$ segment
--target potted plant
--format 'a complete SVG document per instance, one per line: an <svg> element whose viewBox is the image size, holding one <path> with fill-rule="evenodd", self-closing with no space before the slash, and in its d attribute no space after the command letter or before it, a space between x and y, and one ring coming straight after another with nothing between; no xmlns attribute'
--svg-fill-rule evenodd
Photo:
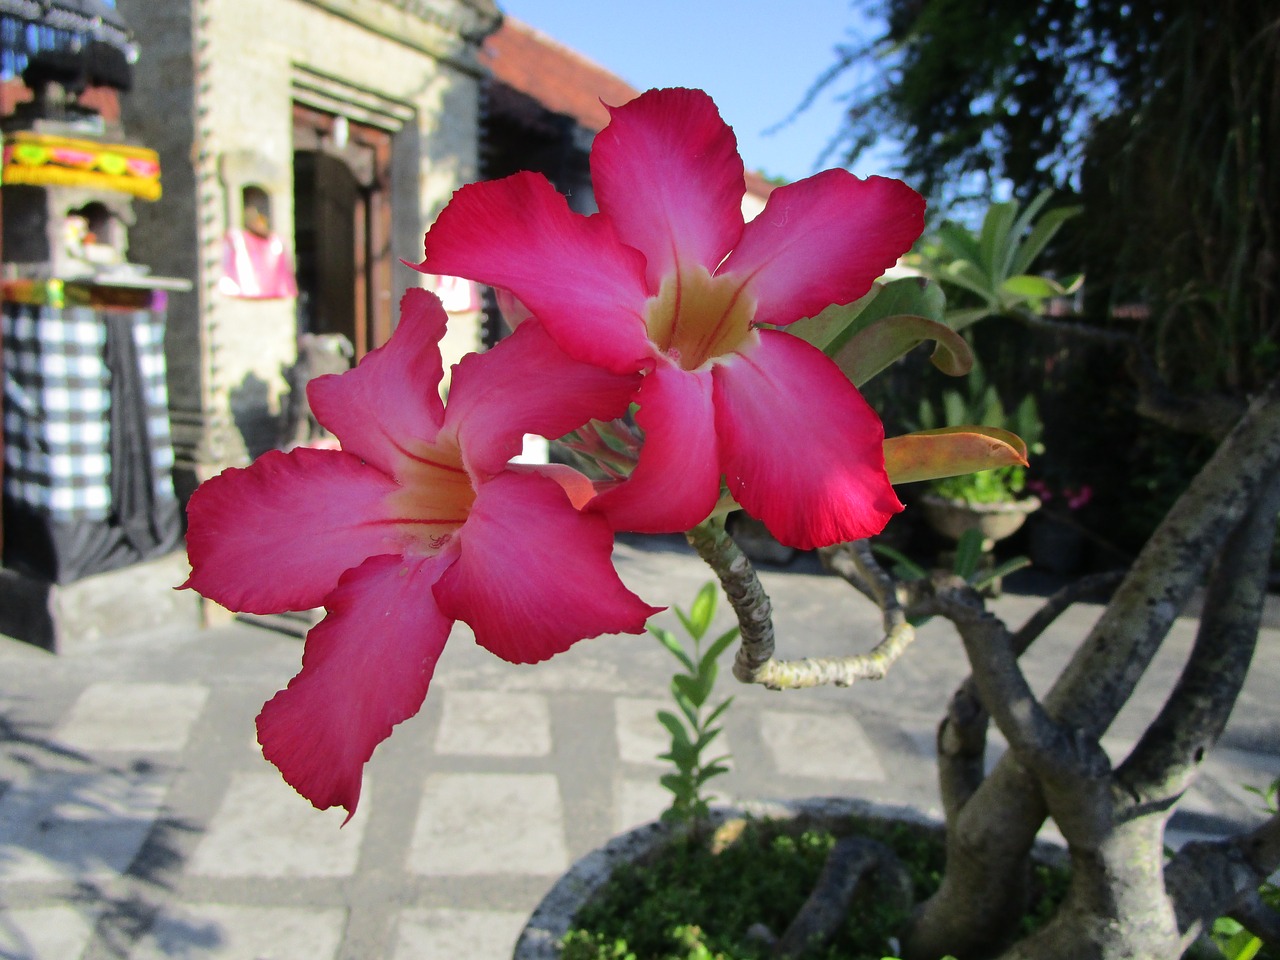
<svg viewBox="0 0 1280 960"><path fill-rule="evenodd" d="M1016 464L933 480L919 504L930 526L941 535L957 543L967 530L978 530L982 535L982 551L990 552L995 543L1008 537L1020 529L1028 516L1040 507L1041 500L1026 489L1026 466ZM1028 393L1008 412L994 385L988 383L980 365L976 361L965 379L964 392L954 389L945 390L937 403L922 398L918 415L918 428L927 431L978 423L1022 437L1028 451L1037 454L1044 451L1041 442L1042 426L1035 397Z"/></svg>

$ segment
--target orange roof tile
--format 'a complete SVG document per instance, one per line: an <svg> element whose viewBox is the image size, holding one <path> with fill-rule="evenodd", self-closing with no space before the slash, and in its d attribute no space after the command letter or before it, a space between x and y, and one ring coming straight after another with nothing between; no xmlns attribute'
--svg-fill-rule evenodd
<svg viewBox="0 0 1280 960"><path fill-rule="evenodd" d="M498 81L533 98L551 111L572 117L585 128L598 132L608 123L609 115L601 101L612 106L618 106L634 98L640 92L606 69L533 28L506 16L501 27L487 38L481 50L480 58Z"/></svg>

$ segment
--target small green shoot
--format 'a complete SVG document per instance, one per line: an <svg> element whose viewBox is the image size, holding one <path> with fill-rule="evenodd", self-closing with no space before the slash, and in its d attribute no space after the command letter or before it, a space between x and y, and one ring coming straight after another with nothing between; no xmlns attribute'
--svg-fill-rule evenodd
<svg viewBox="0 0 1280 960"><path fill-rule="evenodd" d="M661 818L670 821L704 820L709 814L710 795L704 794L705 783L727 772L729 755L722 755L708 761L703 754L723 729L715 725L733 701L729 697L704 714L718 674L718 659L737 637L739 628L735 627L718 636L704 651L703 641L714 617L718 594L715 582L709 582L700 589L687 615L679 606L672 607L689 638L689 646L684 645L671 631L651 625L647 628L683 667L672 676L670 688L678 712L660 710L656 717L671 736L671 746L659 759L670 761L675 770L660 777L660 783L673 794L672 804Z"/></svg>

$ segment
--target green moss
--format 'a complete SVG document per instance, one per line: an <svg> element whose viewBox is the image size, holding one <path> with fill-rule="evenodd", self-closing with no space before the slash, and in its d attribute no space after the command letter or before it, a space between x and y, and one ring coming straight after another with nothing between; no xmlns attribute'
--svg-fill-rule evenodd
<svg viewBox="0 0 1280 960"><path fill-rule="evenodd" d="M690 838L669 845L644 864L621 866L603 892L582 911L565 939L563 960L764 960L769 954L768 947L746 936L752 924L761 923L780 936L808 896L837 837L855 832L886 843L898 853L911 878L917 903L932 894L940 884L945 854L940 838L908 825L848 819L829 829L788 822L752 821L730 843L714 837ZM804 953L801 960L878 960L893 953L891 938L900 936L908 919L905 913L876 901L873 888L854 904L842 929L830 945ZM1060 892L1065 882L1052 883ZM1048 915L1051 904L1037 914Z"/></svg>

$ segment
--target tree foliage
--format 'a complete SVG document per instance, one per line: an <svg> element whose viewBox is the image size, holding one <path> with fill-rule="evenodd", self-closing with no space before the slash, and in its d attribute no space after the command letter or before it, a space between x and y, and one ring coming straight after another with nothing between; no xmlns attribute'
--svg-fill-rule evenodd
<svg viewBox="0 0 1280 960"><path fill-rule="evenodd" d="M990 199L1000 185L1025 201L1046 187L1078 196L1084 214L1065 231L1058 253L1072 271L1084 267L1089 317L1134 329L1143 347L1141 375L1150 413L1173 425L1173 415L1153 400L1169 388L1238 401L1255 393L1280 367L1280 221L1280 9L1252 0L880 0L883 34L868 44L839 47L838 60L814 88L849 85L847 120L834 143L847 163L884 137L902 145L902 175L943 205L975 198ZM1240 411L1237 405L1228 417L1182 417L1189 428L1217 434Z"/></svg>

